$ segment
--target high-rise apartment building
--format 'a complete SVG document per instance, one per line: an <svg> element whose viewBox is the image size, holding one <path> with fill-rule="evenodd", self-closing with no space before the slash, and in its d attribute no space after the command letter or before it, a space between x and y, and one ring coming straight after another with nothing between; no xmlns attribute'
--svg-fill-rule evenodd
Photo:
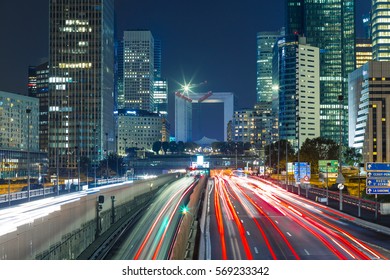
<svg viewBox="0 0 390 280"><path fill-rule="evenodd" d="M306 139L312 139L320 136L320 107L319 103L320 93L320 75L319 52L318 48L306 44L306 38L292 35L280 38L275 44L274 67L274 84L278 89L278 121L279 139L289 140L293 146L300 147Z"/></svg>
<svg viewBox="0 0 390 280"><path fill-rule="evenodd" d="M380 61L389 61L390 59L390 4L390 0L372 0L371 26L372 43L373 53L373 60Z"/></svg>
<svg viewBox="0 0 390 280"><path fill-rule="evenodd" d="M82 158L88 158L96 163L114 149L114 95L113 76L114 66L114 0L96 0L49 0L49 92L49 127L48 132L50 165L52 172L77 171L78 164Z"/></svg>
<svg viewBox="0 0 390 280"><path fill-rule="evenodd" d="M307 39L307 44L320 48L320 96L321 136L335 141L340 143L340 124L341 126L341 141L346 145L348 137L344 137L348 130L348 74L355 70L355 0L340 0L324 1L302 0L287 0L287 21L286 25L287 35L291 35L295 34L304 35Z"/></svg>
<svg viewBox="0 0 390 280"><path fill-rule="evenodd" d="M127 31L124 31L123 42L123 96L118 96L118 108L128 108L145 110L151 112L154 110L154 97L153 93L154 87L154 39L152 33L147 30L131 30Z"/></svg>

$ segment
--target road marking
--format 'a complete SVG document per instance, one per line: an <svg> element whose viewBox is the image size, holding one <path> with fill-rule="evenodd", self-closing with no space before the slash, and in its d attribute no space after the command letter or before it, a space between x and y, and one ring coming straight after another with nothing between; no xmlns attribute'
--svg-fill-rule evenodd
<svg viewBox="0 0 390 280"><path fill-rule="evenodd" d="M311 255L310 254L305 248L304 250L307 255Z"/></svg>
<svg viewBox="0 0 390 280"><path fill-rule="evenodd" d="M289 232L285 232L291 237L292 236Z"/></svg>
<svg viewBox="0 0 390 280"><path fill-rule="evenodd" d="M249 231L248 230L247 232L246 232L249 237L250 235Z"/></svg>
<svg viewBox="0 0 390 280"><path fill-rule="evenodd" d="M244 224L243 220L240 220L242 224L243 222Z"/></svg>
<svg viewBox="0 0 390 280"><path fill-rule="evenodd" d="M239 214L238 210L237 213L238 214Z"/></svg>
<svg viewBox="0 0 390 280"><path fill-rule="evenodd" d="M279 221L275 220L275 223L278 224L278 222Z"/></svg>
<svg viewBox="0 0 390 280"><path fill-rule="evenodd" d="M254 247L255 253L258 254L259 253L257 247Z"/></svg>

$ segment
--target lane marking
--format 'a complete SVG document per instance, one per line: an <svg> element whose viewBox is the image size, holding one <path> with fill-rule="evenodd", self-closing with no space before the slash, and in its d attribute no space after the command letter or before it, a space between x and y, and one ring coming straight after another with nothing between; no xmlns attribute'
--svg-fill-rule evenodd
<svg viewBox="0 0 390 280"><path fill-rule="evenodd" d="M292 235L288 232L286 232L288 236L289 234L290 238Z"/></svg>
<svg viewBox="0 0 390 280"><path fill-rule="evenodd" d="M307 255L311 255L310 254L305 248L304 250Z"/></svg>
<svg viewBox="0 0 390 280"><path fill-rule="evenodd" d="M255 253L258 254L259 253L257 247L254 247Z"/></svg>
<svg viewBox="0 0 390 280"><path fill-rule="evenodd" d="M248 230L247 232L246 232L249 237L250 235L249 231Z"/></svg>
<svg viewBox="0 0 390 280"><path fill-rule="evenodd" d="M278 222L279 221L275 220L275 223L278 224Z"/></svg>
<svg viewBox="0 0 390 280"><path fill-rule="evenodd" d="M242 224L243 222L244 224L243 220L240 220Z"/></svg>

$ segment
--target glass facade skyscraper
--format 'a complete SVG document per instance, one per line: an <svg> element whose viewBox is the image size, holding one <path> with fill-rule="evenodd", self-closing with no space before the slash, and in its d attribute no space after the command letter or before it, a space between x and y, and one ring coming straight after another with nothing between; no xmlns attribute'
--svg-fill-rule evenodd
<svg viewBox="0 0 390 280"><path fill-rule="evenodd" d="M154 39L152 33L148 30L131 30L127 31L124 31L123 44L123 72L124 76L123 81L123 97L118 96L118 101L121 100L118 104L118 108L128 108L145 110L151 112L154 110L154 97L153 93L154 83Z"/></svg>
<svg viewBox="0 0 390 280"><path fill-rule="evenodd" d="M293 0L287 0L287 30L290 34L295 32L304 34L307 39L307 44L320 48L320 98L321 136L333 140L339 144L340 138L343 144L348 143L348 137L342 136L348 132L348 74L355 70L355 0L305 0L301 1Z"/></svg>
<svg viewBox="0 0 390 280"><path fill-rule="evenodd" d="M69 172L77 172L78 164L82 158L88 158L95 162L107 155L114 146L114 119L113 115L114 107L113 73L114 69L114 0L108 0L50 0L49 5L49 109L48 117L49 121L48 133L50 166L53 173L68 171Z"/></svg>
<svg viewBox="0 0 390 280"><path fill-rule="evenodd" d="M372 35L373 53L373 60L380 61L390 61L390 0L372 0L371 30Z"/></svg>

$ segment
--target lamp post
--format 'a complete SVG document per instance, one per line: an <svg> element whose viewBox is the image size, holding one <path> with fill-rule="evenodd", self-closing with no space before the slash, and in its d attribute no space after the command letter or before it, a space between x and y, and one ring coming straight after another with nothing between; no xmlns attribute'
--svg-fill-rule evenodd
<svg viewBox="0 0 390 280"><path fill-rule="evenodd" d="M340 181L343 181L342 170L342 129L343 125L342 118L343 95L338 95L338 101L340 102L339 115L339 123L340 121L339 130L340 137L339 154L339 173L338 180L340 177ZM343 209L343 202L342 191L344 187L343 182L341 182L338 184L339 192L339 210L342 211Z"/></svg>
<svg viewBox="0 0 390 280"><path fill-rule="evenodd" d="M298 191L298 195L300 195L300 124L300 116L297 116L297 127L298 133L297 137L298 143L298 174L297 179Z"/></svg>
<svg viewBox="0 0 390 280"><path fill-rule="evenodd" d="M330 164L328 161L326 168L327 177L326 180L326 205L328 205L329 196L328 189L329 189L328 186L328 168L330 165Z"/></svg>
<svg viewBox="0 0 390 280"><path fill-rule="evenodd" d="M11 196L10 181L10 165L9 163L5 163L6 168L7 166L8 172L8 205L11 205Z"/></svg>
<svg viewBox="0 0 390 280"><path fill-rule="evenodd" d="M235 169L237 170L238 165L237 164L238 157L237 152L238 154L237 148L238 150L237 142L235 145Z"/></svg>
<svg viewBox="0 0 390 280"><path fill-rule="evenodd" d="M288 140L287 136L288 128L288 123L285 124L286 128L285 132L286 144L286 169L285 167L286 171L286 179L285 177L286 185L286 189L288 192Z"/></svg>
<svg viewBox="0 0 390 280"><path fill-rule="evenodd" d="M105 133L106 137L106 168L107 182L107 184L109 179L108 164L108 134L107 132Z"/></svg>
<svg viewBox="0 0 390 280"><path fill-rule="evenodd" d="M361 165L359 162L358 169L358 216L360 219L361 215L361 200L360 185L360 169Z"/></svg>
<svg viewBox="0 0 390 280"><path fill-rule="evenodd" d="M271 149L272 139L272 135L273 134L269 133L269 163L270 173L270 177L271 177L273 172L272 165Z"/></svg>
<svg viewBox="0 0 390 280"><path fill-rule="evenodd" d="M28 130L27 135L27 178L28 188L28 192L27 197L28 195L28 201L30 201L30 188L31 190L30 181L30 117L31 109L29 108L26 109L27 119L27 126Z"/></svg>

